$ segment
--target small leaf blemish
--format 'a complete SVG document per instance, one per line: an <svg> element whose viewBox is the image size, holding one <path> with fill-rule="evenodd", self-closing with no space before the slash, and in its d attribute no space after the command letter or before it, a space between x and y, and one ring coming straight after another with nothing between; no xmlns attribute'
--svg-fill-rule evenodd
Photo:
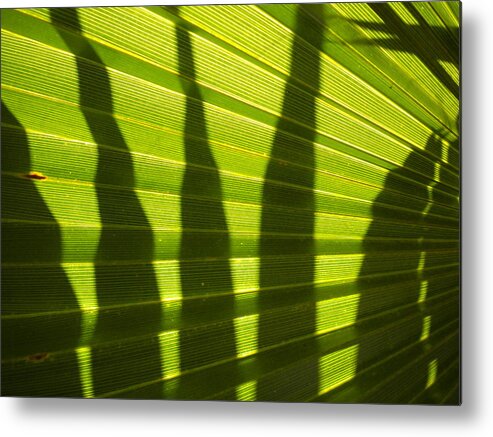
<svg viewBox="0 0 493 437"><path fill-rule="evenodd" d="M43 173L35 172L31 172L24 176L29 179L40 180L46 180L47 178L48 177L42 174Z"/></svg>
<svg viewBox="0 0 493 437"><path fill-rule="evenodd" d="M49 356L49 353L45 352L40 352L42 353L37 353L29 356L27 357L27 361L32 362L42 362L46 360Z"/></svg>

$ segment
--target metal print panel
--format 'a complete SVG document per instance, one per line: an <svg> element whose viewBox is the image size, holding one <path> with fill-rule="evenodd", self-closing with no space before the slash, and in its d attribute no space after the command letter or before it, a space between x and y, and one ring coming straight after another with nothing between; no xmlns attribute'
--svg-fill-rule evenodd
<svg viewBox="0 0 493 437"><path fill-rule="evenodd" d="M460 2L341 3L14 9L2 9L1 79L2 83L2 396L264 401L348 403L460 404L460 254L459 233L460 153L459 140L460 78Z"/></svg>

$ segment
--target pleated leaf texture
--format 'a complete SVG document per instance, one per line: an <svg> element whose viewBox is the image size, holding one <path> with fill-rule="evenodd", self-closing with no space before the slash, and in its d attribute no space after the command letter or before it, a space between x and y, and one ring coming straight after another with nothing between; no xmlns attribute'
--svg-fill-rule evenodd
<svg viewBox="0 0 493 437"><path fill-rule="evenodd" d="M394 3L356 3L24 9L2 11L1 71L2 95L2 395L9 396L321 402L456 404L460 402L459 82L460 2L398 2Z"/></svg>

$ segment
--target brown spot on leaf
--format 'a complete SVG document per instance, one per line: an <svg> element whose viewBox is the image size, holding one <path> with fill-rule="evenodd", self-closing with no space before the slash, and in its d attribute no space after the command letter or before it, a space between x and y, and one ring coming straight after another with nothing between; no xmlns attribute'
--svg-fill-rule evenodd
<svg viewBox="0 0 493 437"><path fill-rule="evenodd" d="M27 361L32 362L42 362L46 360L49 356L49 353L45 352L41 352L29 356L27 357Z"/></svg>
<svg viewBox="0 0 493 437"><path fill-rule="evenodd" d="M31 172L24 176L29 179L40 180L46 180L47 178L48 177L42 174L43 173L35 172Z"/></svg>

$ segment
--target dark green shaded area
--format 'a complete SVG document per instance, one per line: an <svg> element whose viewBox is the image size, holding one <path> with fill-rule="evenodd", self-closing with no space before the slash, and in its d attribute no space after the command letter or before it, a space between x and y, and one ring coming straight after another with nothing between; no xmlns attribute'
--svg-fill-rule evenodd
<svg viewBox="0 0 493 437"><path fill-rule="evenodd" d="M151 263L154 258L154 244L151 226L133 188L135 184L135 173L131 155L124 138L113 115L113 99L109 73L88 40L83 36L77 9L73 8L54 9L50 10L52 23L56 26L70 51L75 55L79 89L79 103L88 127L98 147L98 160L95 181L95 187L102 229L95 259L95 273L98 306L103 307L110 305L146 301L159 301L160 297L155 273ZM157 342L147 343L145 347L134 351L122 350L122 360L102 360L96 353L93 357L93 380L95 395L119 389L151 379L159 378L161 374L160 352ZM112 313L99 312L94 337L104 336L108 330L129 330L128 320L121 320L122 326L116 326ZM161 311L159 307L148 305L144 317L149 330L159 331L161 324ZM137 230L128 228L132 225L142 227ZM110 165L118 159L118 167ZM121 225L119 229L109 225ZM113 148L101 147L103 144ZM69 32L63 31L65 27Z"/></svg>
<svg viewBox="0 0 493 437"><path fill-rule="evenodd" d="M192 41L189 32L186 28L176 26L178 65L183 91L185 95L184 144L185 160L186 164L181 187L181 215L182 229L180 253L180 276L182 296L186 299L200 294L212 296L217 293L233 293L233 283L229 259L231 255L229 233L222 198L222 191L218 168L209 143L203 100L196 82L196 73ZM221 360L236 357L235 333L233 319L235 315L234 296L220 298L220 305L207 305L209 313L220 315L221 319L229 319L224 322L187 331L180 331L180 369L185 371ZM183 300L180 322L185 325L191 323L197 316L197 302L193 300ZM190 388L180 383L176 397L181 398L190 397ZM206 391L215 391L216 382L211 379L202 381L200 385ZM178 15L178 8L170 8ZM230 380L234 380L234 376L230 375Z"/></svg>
<svg viewBox="0 0 493 437"><path fill-rule="evenodd" d="M434 235L434 229L426 227L432 212L428 205L434 203L433 194L429 194L427 186L422 186L421 192L407 190L402 192L420 197L415 202L414 209L422 213L421 219L416 223L415 234L412 238L417 242L417 248L404 256L395 258L393 262L387 264L385 250L373 237L386 237L385 228L378 226L379 221L388 217L388 213L382 205L388 204L387 190L393 190L402 170L400 168L388 174L384 188L375 200L372 210L373 221L369 228L364 246L365 257L360 273L360 284L361 292L358 311L358 321L377 316L389 307L396 319L402 317L401 307L406 307L407 312L415 315L415 323L394 333L394 340L389 343L387 335L379 340L385 346L378 357L374 355L375 344L363 342L359 343L357 372L362 372L381 358L392 354L412 343L417 343L415 352L418 357L427 355L428 359L419 361L413 371L422 376L428 374L428 365L431 355L427 353L431 346L427 341L419 341L423 331L423 321L433 307L429 302L418 304L423 281L436 277L437 281L428 281L427 300L443 292L441 280L432 270L428 275L426 270L437 265L437 255L423 247L424 241ZM412 398L425 388L426 378L421 383L414 383L407 396L392 399L388 402L404 402ZM425 151L434 156L441 156L442 141L434 135L428 142ZM431 161L426 168L421 165L421 172L429 175L428 186L434 187L435 164ZM411 153L403 164L403 168L414 168L416 156L422 152L417 151ZM369 397L362 388L358 395L368 402L384 402L380 398ZM448 255L448 263L458 262L458 251L451 251ZM432 319L433 326L441 327L438 315L433 312ZM457 302L456 295L443 297L447 303ZM447 321L458 317L458 313L449 310ZM444 262L438 251L438 265ZM406 274L391 274L401 270L407 270ZM366 380L356 380L363 388ZM399 218L394 210L392 216L393 220ZM382 282L391 283L391 287L384 287ZM376 383L371 373L366 376ZM459 283L456 276L452 284ZM386 390L390 390L390 381ZM450 269L457 270L456 265Z"/></svg>
<svg viewBox="0 0 493 437"><path fill-rule="evenodd" d="M449 346L448 356L441 353L434 335L426 342L425 347L430 351L431 357L430 361L435 360L437 368L435 383L415 400L420 403L444 403L456 405L460 402L460 340L457 335ZM423 275L428 284L427 298L432 299L437 296L442 285L439 277L425 270ZM426 305L425 312L430 319L430 336L440 329L440 314L435 307ZM436 204L434 200L439 196L440 181L430 191L430 199L432 203L425 220L435 212ZM452 303L456 319L459 317L460 307L458 292ZM426 270L434 262L427 251L424 266ZM446 167L451 164L442 164L439 170L438 180L442 181L442 176ZM455 268L454 275L456 287L460 284L459 269ZM433 238L433 231L427 227L424 240ZM458 263L460 250L458 240L455 255ZM430 138L430 142L439 142L440 138L437 136ZM451 154L449 150L448 162L453 162ZM458 388L457 392L451 392L455 384ZM459 226L456 230L457 239L459 239ZM458 140L452 147L458 148ZM457 198L457 208L459 208L459 202ZM459 214L459 209L457 209L457 217Z"/></svg>
<svg viewBox="0 0 493 437"><path fill-rule="evenodd" d="M459 403L459 368L458 361L460 356L458 331L459 311L459 235L459 216L458 189L451 189L450 174L456 173L459 141L452 144L446 162L441 162L444 133L436 132L429 137L424 151L413 150L400 168L389 172L382 190L373 203L372 212L373 220L366 235L364 246L365 257L360 273L361 295L358 312L358 321L375 318L385 309L385 303L392 302L396 319L402 316L398 309L405 306L420 322L399 331L394 342L388 342L385 336L380 341L386 345L379 358L373 355L374 344L360 341L357 368L357 375L346 396L328 395L333 400L394 403ZM442 82L454 96L459 97L459 89L438 61L448 61L459 67L459 30L439 29L428 26L412 4L404 4L407 10L420 25L406 25L389 5L374 3L369 6L383 20L384 24L357 22L363 27L392 33L393 38L368 42L382 47L415 54ZM396 190L409 197L412 209L418 213L414 235L407 236L417 243L416 250L389 266L381 260L385 255L385 249L373 238L391 236L391 230L387 231L379 225L383 220L388 219L409 221L409 217L400 217L398 211L391 213L384 206L393 204L392 194ZM445 205L450 209L450 216L457 221L449 224L451 236L456 242L447 255L451 284L446 284L433 270L441 253L428 242L437 237L436 225L440 224L434 215ZM390 378L384 376L385 364L380 364L382 357L401 355L409 346L414 344L412 366L406 366ZM406 274L408 285L402 286L403 276L395 277L393 287L381 288L381 277L375 275L401 270L399 262L411 271ZM420 187L402 183L402 176L412 176L412 172L417 171L427 179ZM426 53L421 50L423 37L435 41L436 51ZM436 363L436 381L429 386L429 372L432 361ZM429 338L422 339L424 320L430 317ZM445 325L450 326L451 320L454 328L448 337L440 334ZM426 301L419 303L421 287L426 287ZM378 290L377 294L369 293L368 289ZM446 191L453 196L443 196ZM392 274L387 274L387 279L392 278ZM438 175L434 169L439 166ZM435 304L441 300L442 306Z"/></svg>
<svg viewBox="0 0 493 437"><path fill-rule="evenodd" d="M320 52L323 36L323 24L310 18L310 14L321 15L322 5L299 5L297 9L294 41L291 52L290 73L286 83L281 111L282 115L277 124L268 165L266 170L262 196L262 204L260 248L260 286L263 290L259 297L259 334L258 345L260 349L297 337L315 333L316 319L314 302L315 298L313 284L315 273L314 224L314 170L316 165L314 146L316 123L316 93L320 84ZM269 288L293 284L301 284L297 291L309 305L289 313L290 325L294 330L287 331L283 325L277 325L274 320L263 313L269 305ZM268 382L260 380L257 389L257 400L279 400L284 398L289 390L289 380L294 377L290 373L273 376ZM318 366L308 366L299 377L303 379L307 393L311 395L318 391ZM291 255L303 257L303 271L281 264L275 255ZM289 207L289 214L281 219L272 220L276 215L270 212L277 207ZM302 236L274 240L265 236L273 232L290 234L297 233ZM305 355L315 354L317 345L314 340L305 345ZM294 181L306 190L298 190L289 185ZM300 166L291 165L295 155Z"/></svg>
<svg viewBox="0 0 493 437"><path fill-rule="evenodd" d="M2 128L1 132L2 146L2 168L17 173L18 177L2 174L2 221L7 219L15 221L2 227L2 263L32 262L34 266L27 272L20 266L11 266L2 268L2 313L8 314L8 308L14 308L18 313L22 302L29 302L24 312L38 312L56 309L63 310L77 310L79 306L70 282L60 264L62 260L62 250L61 231L58 223L46 204L36 185L43 182L26 177L37 169L32 167L28 138L25 128L2 100ZM58 336L48 347L44 339L52 337L51 327L15 326L15 321L7 320L2 321L2 359L23 355L22 344L35 336L40 340L33 344L30 354L9 365L2 365L2 395L31 396L81 396L78 367L74 352L61 368L57 358L48 355L52 352L78 342L80 334L80 315L76 312L63 326L64 336ZM35 220L42 220L50 222L51 226L30 224L37 230L28 241L21 237L26 226L16 221ZM16 384L22 377L33 382L25 391L20 391ZM25 211L19 207L19 198L30 203ZM53 366L47 370L40 361L49 363ZM40 263L51 263L45 267Z"/></svg>

